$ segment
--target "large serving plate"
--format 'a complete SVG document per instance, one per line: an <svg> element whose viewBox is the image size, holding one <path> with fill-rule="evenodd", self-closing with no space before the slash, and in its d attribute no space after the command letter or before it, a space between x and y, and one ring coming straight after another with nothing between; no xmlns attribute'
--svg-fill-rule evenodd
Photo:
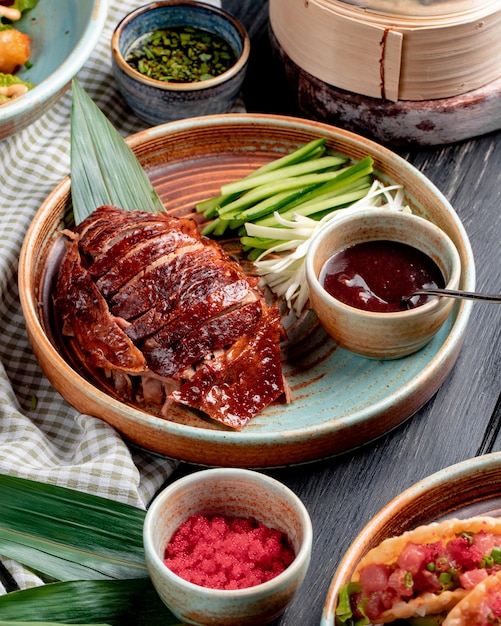
<svg viewBox="0 0 501 626"><path fill-rule="evenodd" d="M395 498L372 519L358 535L344 556L332 580L324 607L321 626L334 626L339 591L349 581L356 566L367 552L387 538L398 535L422 525L450 518L464 519L478 515L501 516L501 452L496 452L462 462L442 470L417 483Z"/></svg>
<svg viewBox="0 0 501 626"><path fill-rule="evenodd" d="M177 405L166 419L120 401L100 378L83 368L76 353L63 341L54 322L51 292L63 245L60 230L64 221L70 219L70 179L63 180L42 205L28 230L21 253L19 272L21 302L33 351L52 384L77 410L102 418L121 432L126 439L149 450L186 461L208 465L252 467L272 467L315 460L350 450L386 433L416 412L438 390L459 355L472 303L458 303L446 325L425 349L403 360L383 362L365 359L338 348L319 326L311 313L298 320L284 319L290 337L283 349L284 369L295 399L291 405L275 404L256 417L239 433L218 426L196 413ZM191 119L155 127L127 139L170 212L176 215L194 215L194 202L217 194L221 184L242 177L261 165L315 138L326 136L329 147L354 159L372 155L377 172L382 178L404 184L412 209L439 224L457 244L463 267L460 287L474 289L475 273L470 243L459 218L442 194L416 169L394 153L360 136L319 123L274 115L232 114Z"/></svg>

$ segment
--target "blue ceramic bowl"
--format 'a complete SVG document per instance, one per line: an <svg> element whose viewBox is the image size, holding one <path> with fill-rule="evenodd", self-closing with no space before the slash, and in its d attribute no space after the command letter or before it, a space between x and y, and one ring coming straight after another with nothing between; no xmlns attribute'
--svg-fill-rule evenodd
<svg viewBox="0 0 501 626"><path fill-rule="evenodd" d="M114 75L120 92L130 107L139 118L153 126L179 119L203 115L224 113L230 110L240 91L246 72L250 50L250 40L244 27L235 18L225 11L208 4L186 0L160 0L139 8L126 16L118 25L112 37L112 63ZM211 79L188 83L166 82L150 78L133 69L125 60L130 47L139 37L156 29L188 25L206 30L222 37L231 45L237 56L237 62L225 72Z"/></svg>
<svg viewBox="0 0 501 626"><path fill-rule="evenodd" d="M47 111L60 97L70 84L72 79L83 66L96 46L103 29L107 14L108 0L40 0L35 8L23 15L22 19L16 23L16 28L28 34L32 39L30 60L32 65L30 69L24 68L18 73L19 77L35 84L34 88L24 95L0 107L0 140L19 131L32 123Z"/></svg>

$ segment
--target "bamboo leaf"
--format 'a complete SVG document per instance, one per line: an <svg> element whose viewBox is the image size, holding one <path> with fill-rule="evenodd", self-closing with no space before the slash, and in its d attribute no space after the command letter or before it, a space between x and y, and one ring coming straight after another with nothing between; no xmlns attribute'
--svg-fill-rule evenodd
<svg viewBox="0 0 501 626"><path fill-rule="evenodd" d="M0 626L69 626L69 623L64 624L60 622L56 622L52 621L49 622L45 621L10 621L0 620ZM112 625L106 624L92 624L92 626L110 626ZM76 626L91 626L91 624L87 623L85 624L79 624ZM74 624L71 626L75 626Z"/></svg>
<svg viewBox="0 0 501 626"><path fill-rule="evenodd" d="M70 164L72 200L75 223L79 223L99 206L110 204L128 210L142 210L152 212L160 212L165 210L163 204L134 153L119 133L75 79L72 83L71 136L71 159Z"/></svg>
<svg viewBox="0 0 501 626"><path fill-rule="evenodd" d="M142 528L145 512L134 507L89 494L61 487L0 474L0 553L44 574L60 580L123 578L147 577L142 540Z"/></svg>
<svg viewBox="0 0 501 626"><path fill-rule="evenodd" d="M148 579L130 579L115 581L78 581L49 584L0 596L0 619L7 622L12 621L15 626L19 626L19 622L47 622L51 624L107 624L111 626L127 624L142 626L180 626L179 620L172 615L162 602Z"/></svg>

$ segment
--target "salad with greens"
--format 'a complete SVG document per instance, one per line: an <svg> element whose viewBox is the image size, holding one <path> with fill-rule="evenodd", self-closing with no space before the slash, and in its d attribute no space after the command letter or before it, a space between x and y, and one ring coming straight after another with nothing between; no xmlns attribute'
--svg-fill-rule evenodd
<svg viewBox="0 0 501 626"><path fill-rule="evenodd" d="M20 67L30 67L31 39L27 34L16 28L16 24L25 12L34 8L39 0L0 0L0 104L4 104L25 93L35 85L23 80L16 74Z"/></svg>

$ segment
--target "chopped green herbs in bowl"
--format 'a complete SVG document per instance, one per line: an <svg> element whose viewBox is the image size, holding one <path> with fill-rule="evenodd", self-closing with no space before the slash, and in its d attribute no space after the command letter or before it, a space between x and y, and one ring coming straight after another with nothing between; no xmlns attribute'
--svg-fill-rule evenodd
<svg viewBox="0 0 501 626"><path fill-rule="evenodd" d="M230 69L237 59L235 52L228 42L220 35L191 26L176 26L169 28L156 30L140 38L131 48L126 57L126 62L143 75L159 80L170 82L187 83L208 80L217 76Z"/></svg>
<svg viewBox="0 0 501 626"><path fill-rule="evenodd" d="M112 63L115 80L122 95L136 115L148 124L155 125L179 119L201 115L224 113L230 111L240 91L246 72L250 49L249 37L243 26L228 12L208 4L189 0L161 0L139 8L125 16L115 29L112 40Z"/></svg>

